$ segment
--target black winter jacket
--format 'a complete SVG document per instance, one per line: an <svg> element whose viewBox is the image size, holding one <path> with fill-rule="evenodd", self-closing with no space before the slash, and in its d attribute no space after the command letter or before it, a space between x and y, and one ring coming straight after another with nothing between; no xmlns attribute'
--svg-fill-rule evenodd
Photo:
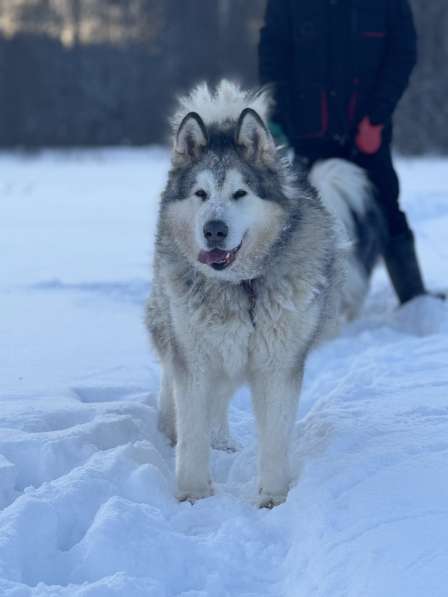
<svg viewBox="0 0 448 597"><path fill-rule="evenodd" d="M275 83L276 110L272 118L281 124L292 141L299 143L306 139L343 138L353 137L359 121L368 114L373 124L389 124L397 104L408 84L409 78L416 61L416 35L411 11L407 0L268 0L264 27L261 31L259 49L259 75L262 84Z"/></svg>

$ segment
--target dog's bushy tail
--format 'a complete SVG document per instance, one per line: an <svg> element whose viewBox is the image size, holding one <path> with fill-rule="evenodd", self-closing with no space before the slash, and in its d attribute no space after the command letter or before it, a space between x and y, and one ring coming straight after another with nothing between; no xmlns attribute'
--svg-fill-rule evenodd
<svg viewBox="0 0 448 597"><path fill-rule="evenodd" d="M338 224L342 225L349 240L353 242L357 242L357 233L356 220L361 221L365 218L371 206L373 193L372 186L364 170L356 165L345 160L335 158L317 162L312 168L309 174L309 181L318 191L322 201L327 209L334 217Z"/></svg>
<svg viewBox="0 0 448 597"><path fill-rule="evenodd" d="M383 227L380 214L375 201L374 189L363 169L352 163L341 159L330 159L318 162L312 167L309 173L309 181L317 190L324 205L333 216L344 237L348 242L346 280L343 292L343 299L344 311L350 320L358 314L368 290L370 276L380 254L383 235Z"/></svg>

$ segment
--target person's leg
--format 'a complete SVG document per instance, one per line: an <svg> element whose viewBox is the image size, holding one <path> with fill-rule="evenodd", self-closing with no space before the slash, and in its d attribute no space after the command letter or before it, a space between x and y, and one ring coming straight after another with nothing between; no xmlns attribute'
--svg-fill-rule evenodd
<svg viewBox="0 0 448 597"><path fill-rule="evenodd" d="M426 292L424 285L415 250L414 235L408 223L405 213L400 209L399 200L399 180L393 165L389 147L384 147L376 154L372 155L358 154L353 161L365 169L376 189L376 196L378 204L384 217L386 229L386 238L383 251L384 261L394 289L401 303L405 303L413 298Z"/></svg>

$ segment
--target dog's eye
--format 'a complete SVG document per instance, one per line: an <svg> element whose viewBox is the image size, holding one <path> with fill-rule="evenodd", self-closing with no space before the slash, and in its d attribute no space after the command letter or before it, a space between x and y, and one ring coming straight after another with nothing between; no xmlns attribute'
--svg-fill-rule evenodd
<svg viewBox="0 0 448 597"><path fill-rule="evenodd" d="M237 200L247 195L247 191L244 190L244 189L240 189L233 193L233 199Z"/></svg>
<svg viewBox="0 0 448 597"><path fill-rule="evenodd" d="M195 192L195 195L200 198L204 201L206 200L208 196L206 191L202 189L200 189Z"/></svg>

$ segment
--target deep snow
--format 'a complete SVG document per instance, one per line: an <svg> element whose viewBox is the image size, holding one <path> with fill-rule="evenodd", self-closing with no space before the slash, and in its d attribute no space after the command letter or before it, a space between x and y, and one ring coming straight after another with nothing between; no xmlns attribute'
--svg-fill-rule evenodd
<svg viewBox="0 0 448 597"><path fill-rule="evenodd" d="M151 356L142 321L143 303L148 292L158 196L167 173L167 154L161 149L0 155L0 596L22 597L172 597L180 595L191 597L447 597L448 579L448 307L435 299L419 299L398 311L383 269L378 269L362 319L347 327L339 338L318 349L309 360L291 452L295 483L285 504L269 512L254 507L256 438L248 394L242 389L231 406L231 428L241 447L236 454L212 453L216 495L193 506L174 500L174 451L156 429L157 364ZM404 204L417 232L421 257L430 287L447 287L448 160L401 160Z"/></svg>

